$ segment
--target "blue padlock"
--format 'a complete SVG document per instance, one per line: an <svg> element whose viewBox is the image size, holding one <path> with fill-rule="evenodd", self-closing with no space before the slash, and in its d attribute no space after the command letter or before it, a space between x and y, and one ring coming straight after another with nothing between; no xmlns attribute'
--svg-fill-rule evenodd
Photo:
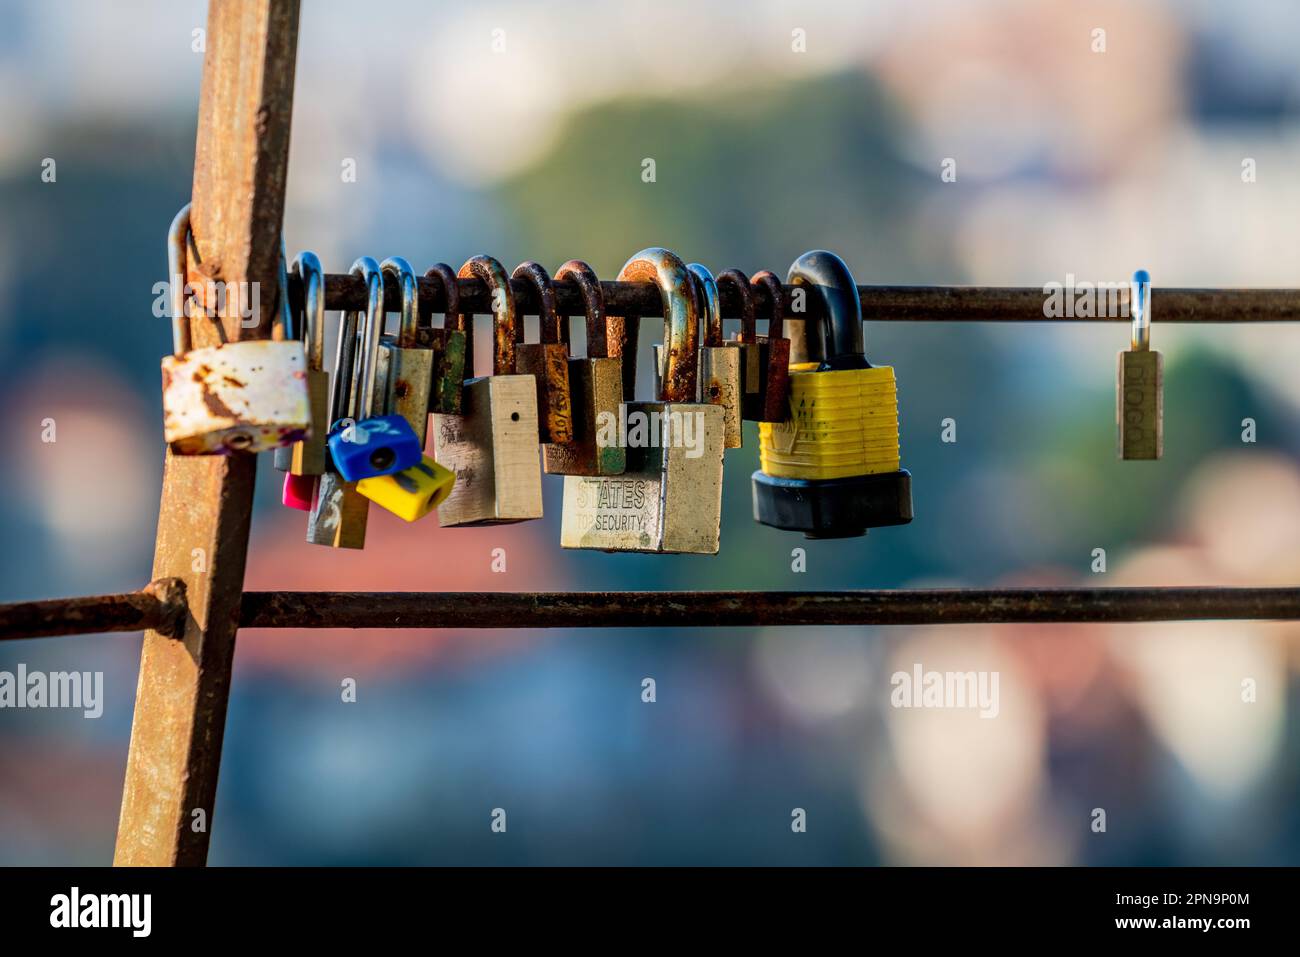
<svg viewBox="0 0 1300 957"><path fill-rule="evenodd" d="M336 387L347 400L347 417L334 424L327 442L332 461L339 475L347 482L388 475L407 469L423 461L422 443L404 416L394 414L359 418L372 408L376 384L376 367L384 316L384 295L383 274L379 265L372 257L361 257L352 265L351 274L361 276L367 284L368 300L360 337L361 345L355 367L348 361L346 370L336 370ZM346 316L344 329L351 327L353 316Z"/></svg>
<svg viewBox="0 0 1300 957"><path fill-rule="evenodd" d="M343 423L330 436L328 442L335 467L341 476L349 482L391 474L410 468L422 461L423 453L418 437L407 420L402 415L384 415L366 419L353 423Z"/></svg>

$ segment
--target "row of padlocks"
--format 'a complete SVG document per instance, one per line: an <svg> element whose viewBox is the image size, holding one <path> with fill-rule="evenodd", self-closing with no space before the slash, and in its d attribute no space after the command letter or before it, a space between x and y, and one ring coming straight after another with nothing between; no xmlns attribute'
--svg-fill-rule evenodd
<svg viewBox="0 0 1300 957"><path fill-rule="evenodd" d="M829 251L806 252L791 265L786 283L820 299L819 320L807 336L807 355L794 355L779 322L764 337L756 332L755 291L761 287L778 317L784 314L785 287L771 271L752 277L732 268L716 276L660 247L643 250L626 261L618 281L655 283L662 298L666 341L655 348L655 397L634 400L635 341L625 367L624 319L606 315L600 283L591 268L577 259L563 264L554 279L574 281L584 297L588 356L570 357L566 317L558 314L552 277L536 262L523 263L511 275L491 256L474 256L455 273L443 263L432 267L446 298L443 328L421 323L417 275L405 259L358 259L350 271L367 285L367 309L342 313L332 376L324 364L325 275L315 254L302 252L291 266L303 285L302 315L291 314L287 267L282 258L280 310L271 339L191 349L185 285L189 206L173 222L168 239L175 355L163 359L164 436L178 455L275 450L276 466L284 472L283 504L308 512L307 542L335 547L363 548L370 502L412 522L436 510L443 527L511 523L542 518L541 475L564 476L561 546L612 551L712 554L719 552L724 451L741 446L743 420L759 422L760 468L752 477L754 519L763 524L816 537L846 537L913 519L910 474L901 468L897 395L893 368L871 365L865 357L859 291L845 262ZM1123 458L1159 457L1160 355L1147 350L1146 282L1134 302L1134 349L1120 355L1117 412ZM479 278L491 292L494 331L492 375L472 377L472 327L458 309L457 278ZM510 278L531 283L540 303L540 343L525 343ZM724 340L718 283L731 284L742 306L738 338ZM400 323L394 336L385 333L385 283L401 287Z"/></svg>

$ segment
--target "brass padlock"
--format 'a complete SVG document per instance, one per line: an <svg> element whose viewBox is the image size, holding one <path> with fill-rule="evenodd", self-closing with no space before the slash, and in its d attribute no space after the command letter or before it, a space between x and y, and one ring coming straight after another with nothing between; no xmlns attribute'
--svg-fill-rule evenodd
<svg viewBox="0 0 1300 957"><path fill-rule="evenodd" d="M724 448L737 448L742 446L741 398L742 390L741 354L724 343L722 314L717 284L711 272L701 263L692 263L687 267L694 277L702 330L699 373L701 402L719 406L724 410Z"/></svg>
<svg viewBox="0 0 1300 957"><path fill-rule="evenodd" d="M1163 366L1161 353L1150 349L1150 276L1144 269L1135 273L1130 291L1130 313L1132 317L1131 348L1118 354L1116 415L1118 435L1118 455L1123 460L1157 460L1163 455Z"/></svg>
<svg viewBox="0 0 1300 957"><path fill-rule="evenodd" d="M384 276L394 278L401 290L400 325L396 336L381 336L376 367L376 388L369 415L397 414L406 419L414 431L422 449L426 440L430 394L433 378L433 351L419 347L418 339L418 285L415 272L407 261L399 257L389 257L380 264Z"/></svg>
<svg viewBox="0 0 1300 957"><path fill-rule="evenodd" d="M543 465L546 473L569 475L618 475L626 471L626 450L615 440L620 406L623 400L622 381L622 359L608 356L607 321L599 279L589 265L579 260L570 260L560 267L555 280L573 279L583 294L586 328L586 358L569 358L568 365L573 414L573 440L567 444L543 445Z"/></svg>
<svg viewBox="0 0 1300 957"><path fill-rule="evenodd" d="M617 279L622 282L654 281L660 289L665 319L664 384L656 402L625 401L620 408L619 438L627 453L627 472L617 477L565 476L561 541L562 547L641 552L715 554L719 551L724 440L724 411L721 406L698 403L699 313L691 273L676 255L657 247L639 252L625 264Z"/></svg>
<svg viewBox="0 0 1300 957"><path fill-rule="evenodd" d="M493 300L494 342L493 375L470 379L465 385L462 416L436 414L433 418L434 459L455 473L455 487L437 511L441 526L500 524L542 518L542 508L536 383L532 376L515 374L517 318L515 302L505 270L497 260L481 255L468 260L460 269L460 278L476 278L486 283Z"/></svg>
<svg viewBox="0 0 1300 957"><path fill-rule="evenodd" d="M376 360L368 327L383 320L383 288L381 271L367 267L365 260L357 260L350 273L361 276L367 284L367 305L365 325L360 325L357 311L342 312L330 396L330 430L345 420L356 419L366 404L363 394L366 387L365 369ZM306 542L337 548L364 549L368 517L369 500L358 491L355 483L344 481L331 462L327 462L326 470L319 478L308 515Z"/></svg>
<svg viewBox="0 0 1300 957"><path fill-rule="evenodd" d="M426 277L438 278L442 288L444 301L444 319L442 328L433 327L431 315L427 326L422 324L417 328L417 343L420 348L430 350L433 373L428 412L433 413L460 414L466 367L472 368L465 324L468 318L460 314L458 286L455 272L445 263L437 263L426 271Z"/></svg>
<svg viewBox="0 0 1300 957"><path fill-rule="evenodd" d="M528 261L517 266L511 278L525 280L533 285L541 302L539 313L539 343L524 343L524 322L521 314L517 324L516 373L535 376L536 384L539 431L539 441L545 445L572 442L573 424L571 393L568 364L569 352L562 327L565 322L558 314L555 293L550 277L539 263Z"/></svg>
<svg viewBox="0 0 1300 957"><path fill-rule="evenodd" d="M311 426L305 354L302 342L290 338L284 317L288 313L286 268L281 250L279 273L279 313L272 329L273 339L239 341L193 349L187 295L187 256L190 237L190 204L186 204L175 217L167 233L174 355L164 357L161 363L164 437L176 454L256 452L291 444L305 437Z"/></svg>
<svg viewBox="0 0 1300 957"><path fill-rule="evenodd" d="M310 435L291 446L274 450L278 468L282 454L286 455L285 470L294 475L318 476L326 470L326 442L329 425L329 374L324 368L324 272L318 258L312 251L302 251L295 259L291 270L293 275L300 277L303 289L303 322L299 325L307 356L307 382L311 415Z"/></svg>

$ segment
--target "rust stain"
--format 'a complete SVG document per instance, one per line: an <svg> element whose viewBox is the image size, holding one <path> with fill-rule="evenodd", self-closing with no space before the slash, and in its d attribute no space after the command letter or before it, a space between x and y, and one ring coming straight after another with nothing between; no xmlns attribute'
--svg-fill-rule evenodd
<svg viewBox="0 0 1300 957"><path fill-rule="evenodd" d="M204 405L214 416L223 418L236 419L237 417L234 411L227 406L216 393L209 388L206 383L203 383L202 394Z"/></svg>

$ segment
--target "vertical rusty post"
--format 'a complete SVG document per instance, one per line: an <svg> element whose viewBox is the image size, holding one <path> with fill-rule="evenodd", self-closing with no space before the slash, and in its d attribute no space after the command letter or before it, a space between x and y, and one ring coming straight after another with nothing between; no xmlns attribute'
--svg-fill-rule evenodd
<svg viewBox="0 0 1300 957"><path fill-rule="evenodd" d="M179 577L187 586L189 609L181 641L150 630L145 635L114 861L115 866L204 865L207 856L248 543L255 471L254 456L175 456L167 453L154 563L154 578ZM240 297L228 293L222 321L195 320L192 332L194 347L267 335L275 305L277 269L286 180L300 0L210 0L192 191L192 225L196 254L190 264L190 281L259 285L261 322L244 329L239 315Z"/></svg>

